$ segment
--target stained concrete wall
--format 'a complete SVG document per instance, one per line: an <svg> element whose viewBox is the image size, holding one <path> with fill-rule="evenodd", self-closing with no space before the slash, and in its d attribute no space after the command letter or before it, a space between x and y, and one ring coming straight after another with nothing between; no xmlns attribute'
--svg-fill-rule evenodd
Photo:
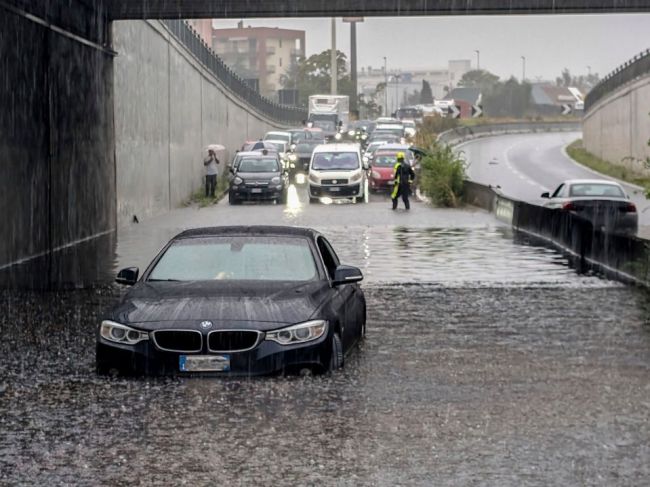
<svg viewBox="0 0 650 487"><path fill-rule="evenodd" d="M583 122L583 142L586 149L601 158L610 162L623 165L631 169L650 175L650 171L643 162L650 154L650 148L647 143L650 138L650 73L645 77L625 86L599 101L585 116Z"/></svg>
<svg viewBox="0 0 650 487"><path fill-rule="evenodd" d="M257 139L277 125L261 116L231 93L180 44L168 32L159 21L121 21L113 23L113 47L118 53L114 65L117 192L117 215L119 224L127 224L135 215L140 219L163 213L182 204L194 192L202 186L204 171L202 162L207 144L223 144L227 149L221 168L246 139Z"/></svg>
<svg viewBox="0 0 650 487"><path fill-rule="evenodd" d="M49 19L62 29L70 29L76 35L89 35L85 43L73 36L67 36L34 21L20 12L0 7L0 216L0 268L39 255L47 254L62 247L112 231L115 227L115 177L113 147L112 55L101 47L104 43L101 12L81 14L68 2L68 10L53 9ZM47 280L47 267L36 272L34 277ZM63 11L61 19L55 16Z"/></svg>

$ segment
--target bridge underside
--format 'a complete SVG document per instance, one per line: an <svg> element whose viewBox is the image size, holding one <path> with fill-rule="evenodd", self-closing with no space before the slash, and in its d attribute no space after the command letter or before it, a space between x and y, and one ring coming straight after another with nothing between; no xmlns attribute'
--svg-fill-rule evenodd
<svg viewBox="0 0 650 487"><path fill-rule="evenodd" d="M483 0L285 0L118 0L108 0L103 3L108 7L109 17L113 19L157 18L212 18L299 17L364 16L480 15L531 14L619 13L645 12L650 11L650 2L646 0L564 0L560 2L556 0L513 0L505 1Z"/></svg>

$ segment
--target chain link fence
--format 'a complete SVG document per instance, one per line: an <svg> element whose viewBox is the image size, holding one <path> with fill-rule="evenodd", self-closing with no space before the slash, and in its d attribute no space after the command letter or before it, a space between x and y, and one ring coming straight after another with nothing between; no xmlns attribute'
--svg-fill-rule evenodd
<svg viewBox="0 0 650 487"><path fill-rule="evenodd" d="M589 110L601 99L618 88L640 77L650 74L650 48L633 58L617 68L600 81L587 95L585 101L585 111Z"/></svg>
<svg viewBox="0 0 650 487"><path fill-rule="evenodd" d="M204 41L190 25L183 20L176 19L168 20L162 20L162 22L176 39L188 49L195 58L223 84L238 97L250 105L257 111L269 118L280 123L289 124L299 124L307 118L307 112L301 108L278 104L263 96L252 88L230 68L223 61Z"/></svg>

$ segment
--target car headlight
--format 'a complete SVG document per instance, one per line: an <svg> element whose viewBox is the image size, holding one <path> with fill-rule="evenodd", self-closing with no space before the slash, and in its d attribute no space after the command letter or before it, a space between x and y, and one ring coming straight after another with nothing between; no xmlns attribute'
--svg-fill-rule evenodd
<svg viewBox="0 0 650 487"><path fill-rule="evenodd" d="M334 137L336 140L340 140L342 137L340 133L336 133Z"/></svg>
<svg viewBox="0 0 650 487"><path fill-rule="evenodd" d="M236 185L242 184L243 183L243 179L237 176L237 177L234 178L233 183Z"/></svg>
<svg viewBox="0 0 650 487"><path fill-rule="evenodd" d="M295 150L296 148L296 144L291 144L290 147L291 150Z"/></svg>
<svg viewBox="0 0 650 487"><path fill-rule="evenodd" d="M266 340L274 341L282 345L290 345L308 342L319 338L327 332L327 322L323 320L315 320L266 333Z"/></svg>
<svg viewBox="0 0 650 487"><path fill-rule="evenodd" d="M148 340L149 336L147 332L143 332L122 324L107 320L101 322L100 335L105 339L117 343L130 345L134 345L144 340Z"/></svg>
<svg viewBox="0 0 650 487"><path fill-rule="evenodd" d="M271 179L271 184L276 184L274 185L280 184L281 180L280 177L276 176Z"/></svg>
<svg viewBox="0 0 650 487"><path fill-rule="evenodd" d="M362 173L360 172L356 174L355 174L350 178L350 182L354 182L358 181L362 179Z"/></svg>
<svg viewBox="0 0 650 487"><path fill-rule="evenodd" d="M353 130L350 130L348 133L349 136L355 136L356 134L357 133Z"/></svg>
<svg viewBox="0 0 650 487"><path fill-rule="evenodd" d="M310 182L312 182L316 184L319 184L319 178L315 174L311 173L310 172L308 178Z"/></svg>
<svg viewBox="0 0 650 487"><path fill-rule="evenodd" d="M297 160L297 156L294 154L290 154L288 157L289 160L291 161L295 161Z"/></svg>
<svg viewBox="0 0 650 487"><path fill-rule="evenodd" d="M368 136L366 134L362 134L361 137L362 140L366 140Z"/></svg>
<svg viewBox="0 0 650 487"><path fill-rule="evenodd" d="M376 171L373 171L371 172L372 178L377 179L381 179L381 175L380 173Z"/></svg>

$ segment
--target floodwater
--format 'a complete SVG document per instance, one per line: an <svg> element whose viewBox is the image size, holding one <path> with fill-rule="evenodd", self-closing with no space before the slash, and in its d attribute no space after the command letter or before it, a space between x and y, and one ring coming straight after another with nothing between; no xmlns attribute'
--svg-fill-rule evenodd
<svg viewBox="0 0 650 487"><path fill-rule="evenodd" d="M303 378L213 379L101 379L94 374L94 343L98 315L118 298L123 289L101 282L91 289L47 292L7 291L0 294L0 431L0 484L7 485L456 485L645 485L650 479L650 303L645 292L594 276L577 274L561 254L515 235L481 211L433 210L418 203L410 213L389 211L383 198L364 205L315 205L294 212L275 205L183 209L121 231L110 266L144 265L168 238L185 227L209 224L287 223L314 226L330 238L343 261L363 268L368 305L367 339L346 358L345 369L330 376Z"/></svg>

